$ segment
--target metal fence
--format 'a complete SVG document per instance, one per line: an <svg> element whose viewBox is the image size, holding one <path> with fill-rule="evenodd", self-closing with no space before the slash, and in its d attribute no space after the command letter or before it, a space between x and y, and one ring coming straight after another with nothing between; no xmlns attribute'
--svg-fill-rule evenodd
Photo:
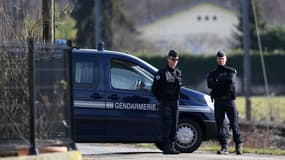
<svg viewBox="0 0 285 160"><path fill-rule="evenodd" d="M69 145L74 144L72 134L72 96L71 81L70 48L62 45L35 43L30 39L26 42L0 42L0 151L3 150L21 148L30 148L30 152L36 154L37 147L56 145Z"/></svg>

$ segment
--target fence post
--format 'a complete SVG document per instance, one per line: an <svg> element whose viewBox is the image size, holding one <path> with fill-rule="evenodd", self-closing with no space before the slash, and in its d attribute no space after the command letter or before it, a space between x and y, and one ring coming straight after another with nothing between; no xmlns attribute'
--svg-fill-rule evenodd
<svg viewBox="0 0 285 160"><path fill-rule="evenodd" d="M27 41L28 47L28 78L29 96L29 103L30 115L29 119L30 127L30 148L29 153L30 155L34 155L38 154L38 149L36 143L36 123L35 119L36 115L34 101L35 100L34 95L35 76L34 71L34 66L35 68L34 61L34 43L33 39L34 38L28 37Z"/></svg>
<svg viewBox="0 0 285 160"><path fill-rule="evenodd" d="M72 44L71 40L69 40L67 41L68 51L67 57L68 63L69 78L68 76L70 87L69 86L70 93L69 98L70 96L70 116L71 132L71 138L73 142L70 144L69 149L70 150L77 150L77 148L75 142L76 136L75 138L74 116L74 108L73 103L74 105L73 98L73 74L72 69L73 71L72 60Z"/></svg>

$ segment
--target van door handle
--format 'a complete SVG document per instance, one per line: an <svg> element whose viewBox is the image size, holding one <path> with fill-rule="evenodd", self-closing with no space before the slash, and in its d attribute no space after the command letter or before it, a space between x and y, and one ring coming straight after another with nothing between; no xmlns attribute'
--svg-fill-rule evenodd
<svg viewBox="0 0 285 160"><path fill-rule="evenodd" d="M90 97L95 99L99 99L103 98L99 93L95 93L90 96Z"/></svg>
<svg viewBox="0 0 285 160"><path fill-rule="evenodd" d="M117 94L113 94L109 96L108 95L108 99L115 100L119 100L120 98Z"/></svg>

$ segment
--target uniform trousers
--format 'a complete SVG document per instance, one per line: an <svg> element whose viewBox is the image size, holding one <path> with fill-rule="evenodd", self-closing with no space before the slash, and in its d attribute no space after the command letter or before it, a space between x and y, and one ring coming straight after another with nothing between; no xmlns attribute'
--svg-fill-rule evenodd
<svg viewBox="0 0 285 160"><path fill-rule="evenodd" d="M158 102L161 104L159 104L161 116L162 119L161 120L162 123L161 128L162 135L164 146L169 147L173 141L174 142L175 142L176 130L177 130L178 116L177 109L178 111L178 101L176 100L172 101L166 100Z"/></svg>
<svg viewBox="0 0 285 160"><path fill-rule="evenodd" d="M218 134L218 139L220 143L222 146L226 146L227 144L227 135L225 135L225 133L223 129L223 123L225 118L225 114L226 114L230 122L230 126L233 132L233 138L236 145L238 145L242 143L240 132L240 129L238 125L238 114L234 100L215 100L214 106L215 108L215 116Z"/></svg>

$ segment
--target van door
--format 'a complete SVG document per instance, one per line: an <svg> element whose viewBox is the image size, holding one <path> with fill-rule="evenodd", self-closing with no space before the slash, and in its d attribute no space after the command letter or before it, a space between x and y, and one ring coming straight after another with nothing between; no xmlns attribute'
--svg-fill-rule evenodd
<svg viewBox="0 0 285 160"><path fill-rule="evenodd" d="M105 127L105 120L106 116L105 107L105 96L104 73L102 69L103 64L99 63L101 58L99 56L81 53L78 53L73 56L73 76L74 88L73 92L74 98L74 115L75 123L76 137L77 141L86 141L90 142L104 136L106 132Z"/></svg>
<svg viewBox="0 0 285 160"><path fill-rule="evenodd" d="M156 104L156 100L152 94L151 89L152 81L153 77L147 70L135 63L127 60L113 58L110 60L109 71L108 75L110 84L107 88L106 99L107 105L106 109L107 111L107 115L106 119L107 123L107 135L116 139L116 138L125 141L153 140L155 138L160 135L160 115L157 108Z"/></svg>

